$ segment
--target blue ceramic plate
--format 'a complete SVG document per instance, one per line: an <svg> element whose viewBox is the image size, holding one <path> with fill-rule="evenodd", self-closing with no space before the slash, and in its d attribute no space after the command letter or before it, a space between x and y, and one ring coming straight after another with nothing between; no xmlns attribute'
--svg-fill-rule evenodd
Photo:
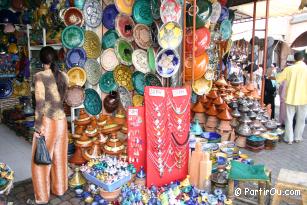
<svg viewBox="0 0 307 205"><path fill-rule="evenodd" d="M101 77L99 81L99 86L102 92L106 93L110 93L111 91L115 91L117 87L117 85L114 79L114 77L113 72L109 71L109 72L104 73Z"/></svg>
<svg viewBox="0 0 307 205"><path fill-rule="evenodd" d="M107 6L106 7L103 12L103 14L102 21L105 28L110 29L115 29L115 21L116 17L118 14L119 13L115 5L113 4L111 4Z"/></svg>
<svg viewBox="0 0 307 205"><path fill-rule="evenodd" d="M93 115L97 115L101 112L102 108L102 102L99 95L94 89L89 88L85 90L85 96L84 105L85 109L89 114Z"/></svg>
<svg viewBox="0 0 307 205"><path fill-rule="evenodd" d="M99 26L101 24L102 20L102 7L98 0L86 0L84 5L83 8L83 12L86 25L90 27L95 28Z"/></svg>
<svg viewBox="0 0 307 205"><path fill-rule="evenodd" d="M151 6L148 0L136 0L133 6L133 17L136 23L142 24L149 25L153 23L153 19L151 11Z"/></svg>
<svg viewBox="0 0 307 205"><path fill-rule="evenodd" d="M207 139L209 141L219 140L221 137L221 135L215 132L203 132L200 136L203 138Z"/></svg>
<svg viewBox="0 0 307 205"><path fill-rule="evenodd" d="M135 71L132 76L133 85L136 92L141 95L144 95L145 81L145 74L139 71Z"/></svg>
<svg viewBox="0 0 307 205"><path fill-rule="evenodd" d="M13 88L12 83L10 80L1 80L0 83L0 99L5 99L11 96L13 92Z"/></svg>
<svg viewBox="0 0 307 205"><path fill-rule="evenodd" d="M180 64L180 57L176 51L171 49L164 49L159 52L156 58L156 70L157 72L161 77L168 78L172 76L178 71Z"/></svg>
<svg viewBox="0 0 307 205"><path fill-rule="evenodd" d="M84 67L84 65L86 61L86 54L84 49L82 48L76 48L69 50L66 57L66 64L69 68L76 67Z"/></svg>
<svg viewBox="0 0 307 205"><path fill-rule="evenodd" d="M215 151L219 149L219 145L215 143L206 143L202 145L202 150L205 151L210 151L208 152L212 151Z"/></svg>

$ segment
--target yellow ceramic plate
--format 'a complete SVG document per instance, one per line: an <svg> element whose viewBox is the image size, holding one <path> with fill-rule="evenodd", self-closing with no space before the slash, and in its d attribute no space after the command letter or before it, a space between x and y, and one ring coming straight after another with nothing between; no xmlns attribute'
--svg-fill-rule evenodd
<svg viewBox="0 0 307 205"><path fill-rule="evenodd" d="M134 95L132 100L133 106L143 106L143 102L144 98L142 95Z"/></svg>
<svg viewBox="0 0 307 205"><path fill-rule="evenodd" d="M130 16L131 16L132 12L133 4L134 4L134 0L115 0L115 4L117 9L120 13L124 13Z"/></svg>
<svg viewBox="0 0 307 205"><path fill-rule="evenodd" d="M117 84L124 87L129 91L131 91L133 90L132 75L132 69L130 67L120 64L122 65L118 65L113 72L114 78Z"/></svg>
<svg viewBox="0 0 307 205"><path fill-rule="evenodd" d="M169 22L165 24L160 28L158 36L158 41L159 45L164 49L168 49L167 48L171 49L175 49L181 44L182 40L182 36L183 34L181 26L178 23L174 22Z"/></svg>
<svg viewBox="0 0 307 205"><path fill-rule="evenodd" d="M192 85L193 91L198 95L202 95L206 94L205 95L209 93L212 87L212 80L207 80L207 79L203 77L200 79L195 81Z"/></svg>
<svg viewBox="0 0 307 205"><path fill-rule="evenodd" d="M80 67L74 67L70 69L67 73L67 74L69 78L69 86L77 85L82 87L85 83L87 78L86 77L86 72Z"/></svg>
<svg viewBox="0 0 307 205"><path fill-rule="evenodd" d="M98 36L95 32L89 30L85 32L85 40L83 46L83 47L86 52L87 58L96 59L100 56L101 52L101 45L100 40Z"/></svg>

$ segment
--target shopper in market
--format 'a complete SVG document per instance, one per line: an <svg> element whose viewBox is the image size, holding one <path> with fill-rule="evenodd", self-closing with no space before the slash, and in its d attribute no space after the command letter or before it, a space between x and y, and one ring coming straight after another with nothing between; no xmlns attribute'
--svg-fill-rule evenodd
<svg viewBox="0 0 307 205"><path fill-rule="evenodd" d="M305 125L305 120L307 113L307 90L306 92L307 84L307 66L304 62L304 54L300 52L296 52L294 56L295 61L296 61L294 65L286 67L282 72L277 75L276 79L279 84L285 81L287 86L286 93L286 109L285 136L285 140L288 144L292 144L293 140L298 143L304 139L302 137ZM293 133L293 119L296 114L296 125Z"/></svg>
<svg viewBox="0 0 307 205"><path fill-rule="evenodd" d="M271 119L274 119L275 117L275 98L277 93L276 92L276 83L274 79L270 79L276 77L276 68L274 64L273 63L269 69L268 67L267 74L265 79L264 94L264 103L267 105L271 105L271 111L272 109L271 115Z"/></svg>
<svg viewBox="0 0 307 205"><path fill-rule="evenodd" d="M67 122L63 107L63 100L68 84L68 78L66 73L59 71L55 63L57 56L56 51L51 47L42 47L40 51L40 59L43 65L43 71L39 72L34 76L36 105L35 112L35 131L32 148L32 177L34 189L35 200L37 204L45 204L49 202L50 190L55 195L63 195L68 188L67 167L67 159L68 139ZM36 141L41 136L45 137L47 148L51 157L52 163L51 165L39 165L34 162L34 156L36 148Z"/></svg>

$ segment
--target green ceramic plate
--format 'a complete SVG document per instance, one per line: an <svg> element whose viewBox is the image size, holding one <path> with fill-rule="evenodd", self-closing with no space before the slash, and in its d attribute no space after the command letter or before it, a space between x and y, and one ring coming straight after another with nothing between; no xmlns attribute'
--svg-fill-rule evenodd
<svg viewBox="0 0 307 205"><path fill-rule="evenodd" d="M197 1L198 13L197 11L196 20L196 28L198 28L203 27L211 15L212 11L212 3L208 0L205 0L201 1ZM193 8L190 4L188 7L187 5L187 10L188 14L186 16L186 23L187 27L192 27L193 25Z"/></svg>
<svg viewBox="0 0 307 205"><path fill-rule="evenodd" d="M117 40L114 47L115 48L115 52L117 57L120 61L123 64L128 66L132 65L132 58L133 48L131 44L127 41L121 38Z"/></svg>
<svg viewBox="0 0 307 205"><path fill-rule="evenodd" d="M155 66L156 68L155 63L155 53L153 48L151 46L147 51L147 53L148 65L152 73L155 73Z"/></svg>
<svg viewBox="0 0 307 205"><path fill-rule="evenodd" d="M84 105L85 109L89 114L93 115L97 115L101 112L102 108L102 102L99 95L94 89L89 88L85 90L85 96Z"/></svg>
<svg viewBox="0 0 307 205"><path fill-rule="evenodd" d="M150 1L151 5L151 8L152 16L155 20L159 20L160 18L160 8L161 4L160 0L152 0Z"/></svg>
<svg viewBox="0 0 307 205"><path fill-rule="evenodd" d="M132 76L132 80L134 88L137 93L141 95L144 95L145 81L145 74L139 71L135 71Z"/></svg>
<svg viewBox="0 0 307 205"><path fill-rule="evenodd" d="M231 37L232 29L232 25L230 21L228 20L223 20L223 21L220 26L220 32L223 40L226 40L230 38Z"/></svg>
<svg viewBox="0 0 307 205"><path fill-rule="evenodd" d="M151 73L147 73L145 76L145 86L155 86L162 87L162 84L160 79L155 74Z"/></svg>
<svg viewBox="0 0 307 205"><path fill-rule="evenodd" d="M113 72L109 71L105 73L101 76L101 77L99 81L99 86L102 92L107 93L111 93L109 92L113 91L117 89L116 81L115 83Z"/></svg>
<svg viewBox="0 0 307 205"><path fill-rule="evenodd" d="M116 31L114 30L108 30L103 36L101 42L102 40L102 47L104 50L110 48L114 48L115 43L116 41L119 37Z"/></svg>
<svg viewBox="0 0 307 205"><path fill-rule="evenodd" d="M84 41L84 34L83 30L80 27L72 25L67 27L63 30L62 34L62 42L65 47L69 49L80 47L83 45Z"/></svg>
<svg viewBox="0 0 307 205"><path fill-rule="evenodd" d="M153 19L151 11L151 6L148 0L136 0L133 7L133 17L135 21L136 22L142 24L149 25L153 23Z"/></svg>

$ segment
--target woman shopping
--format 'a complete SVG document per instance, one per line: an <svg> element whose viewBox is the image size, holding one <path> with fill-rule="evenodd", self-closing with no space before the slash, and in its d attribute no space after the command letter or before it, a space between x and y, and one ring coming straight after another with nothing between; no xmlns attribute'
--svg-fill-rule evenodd
<svg viewBox="0 0 307 205"><path fill-rule="evenodd" d="M59 71L55 63L57 55L53 48L48 46L42 48L40 52L40 59L43 64L43 71L39 72L34 76L35 88L36 109L35 110L35 129L32 148L32 177L36 204L48 204L51 189L52 194L60 196L64 194L68 188L67 165L68 134L67 129L67 122L63 107L63 100L68 84L68 78L66 73ZM36 145L38 138L45 136L46 146L52 161L51 165L42 165L35 162L34 157L36 149Z"/></svg>

